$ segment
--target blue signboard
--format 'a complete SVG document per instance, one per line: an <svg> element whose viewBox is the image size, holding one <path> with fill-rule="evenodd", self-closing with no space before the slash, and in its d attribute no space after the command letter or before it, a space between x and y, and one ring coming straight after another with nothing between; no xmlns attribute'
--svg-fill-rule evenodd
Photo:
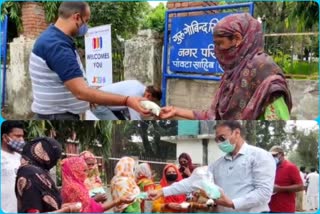
<svg viewBox="0 0 320 214"><path fill-rule="evenodd" d="M170 47L170 70L174 72L211 73L222 73L223 71L218 62L214 54L213 30L216 24L224 17L231 14L229 13L221 13L219 14L213 14L188 17L178 17L172 18L172 25Z"/></svg>
<svg viewBox="0 0 320 214"><path fill-rule="evenodd" d="M1 46L0 55L1 65L0 70L1 68L1 74L0 78L1 82L1 96L2 96L0 101L1 103L1 107L3 107L5 102L5 97L6 91L5 93L6 85L6 68L7 50L7 33L8 17L6 16L4 16L4 20L1 21L0 26L0 30Z"/></svg>

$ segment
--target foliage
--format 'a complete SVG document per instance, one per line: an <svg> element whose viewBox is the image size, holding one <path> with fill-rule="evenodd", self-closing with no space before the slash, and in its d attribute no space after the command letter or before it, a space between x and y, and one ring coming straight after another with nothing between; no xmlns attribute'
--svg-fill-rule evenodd
<svg viewBox="0 0 320 214"><path fill-rule="evenodd" d="M243 124L245 132L246 140L247 138L248 143L255 145L266 150L269 150L272 146L277 145L282 145L282 144L286 138L286 133L285 129L286 123L285 121L243 121L244 124Z"/></svg>
<svg viewBox="0 0 320 214"><path fill-rule="evenodd" d="M302 159L305 166L309 167L309 168L313 167L318 168L318 149L319 151L318 144L318 131L314 130L308 133L306 130L302 130L304 131L298 131L297 139L299 143L298 142L297 152Z"/></svg>
<svg viewBox="0 0 320 214"><path fill-rule="evenodd" d="M18 31L22 31L22 27L21 12L21 4L18 2L7 1L2 4L1 10L1 14L0 19L3 20L5 15L8 15L8 18L12 20L15 24Z"/></svg>
<svg viewBox="0 0 320 214"><path fill-rule="evenodd" d="M112 142L112 128L113 126L111 121L47 121L43 120L41 121L26 121L25 124L27 136L27 139L30 140L36 137L43 136L50 136L56 139L64 145L67 139L71 137L73 133L76 133L77 138L76 139L80 141L81 151L89 148L93 150L96 155L100 155L106 158L109 158Z"/></svg>
<svg viewBox="0 0 320 214"><path fill-rule="evenodd" d="M164 159L171 157L175 157L175 145L161 140L161 136L171 136L177 134L177 121L171 121L161 120L159 121L133 121L129 130L128 136L135 135L141 137L143 145L140 155L151 157ZM129 152L131 151L126 151Z"/></svg>
<svg viewBox="0 0 320 214"><path fill-rule="evenodd" d="M157 7L153 8L146 16L142 24L142 29L151 29L161 33L164 31L165 21L165 16L166 8L164 4L162 3L160 3Z"/></svg>
<svg viewBox="0 0 320 214"><path fill-rule="evenodd" d="M273 58L276 64L280 66L284 72L285 73L289 73L291 66L292 62L291 64L291 56L289 54L285 54L281 51L279 51L278 50L277 55L273 56Z"/></svg>
<svg viewBox="0 0 320 214"><path fill-rule="evenodd" d="M112 24L112 34L114 38L119 37L119 36L125 39L127 39L136 34L138 30L146 11L149 7L149 4L146 2L89 2L91 10L91 19L89 24L91 27L108 24Z"/></svg>
<svg viewBox="0 0 320 214"><path fill-rule="evenodd" d="M296 4L296 5L292 14L292 18L298 18L299 21L300 19L300 25L304 25L304 28L308 29L312 29L314 26L318 24L319 18L319 6L317 2L315 1L306 1L304 2L299 2L299 4Z"/></svg>

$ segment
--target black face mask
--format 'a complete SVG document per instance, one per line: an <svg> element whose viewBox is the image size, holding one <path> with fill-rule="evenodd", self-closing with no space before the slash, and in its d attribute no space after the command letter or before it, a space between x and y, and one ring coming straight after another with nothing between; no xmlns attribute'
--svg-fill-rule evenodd
<svg viewBox="0 0 320 214"><path fill-rule="evenodd" d="M178 180L177 179L177 174L170 174L166 175L166 177L167 181L171 181L170 182Z"/></svg>

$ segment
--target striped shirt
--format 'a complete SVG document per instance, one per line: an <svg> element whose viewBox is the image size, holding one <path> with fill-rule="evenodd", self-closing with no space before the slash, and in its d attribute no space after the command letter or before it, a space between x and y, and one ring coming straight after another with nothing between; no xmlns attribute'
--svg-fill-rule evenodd
<svg viewBox="0 0 320 214"><path fill-rule="evenodd" d="M31 109L35 113L47 115L53 114L66 113L80 114L89 109L89 103L84 101L79 100L64 86L64 82L79 77L83 77L83 68L79 56L76 51L75 45L73 39L65 34L53 25L50 25L40 36L35 43L30 57L29 70L32 84L33 96L33 101Z"/></svg>

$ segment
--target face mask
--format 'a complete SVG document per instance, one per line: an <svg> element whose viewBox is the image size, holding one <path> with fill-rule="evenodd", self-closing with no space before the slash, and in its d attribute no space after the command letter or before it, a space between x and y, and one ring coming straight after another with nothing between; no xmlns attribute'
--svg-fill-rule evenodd
<svg viewBox="0 0 320 214"><path fill-rule="evenodd" d="M87 33L88 29L88 25L84 22L82 18L81 17L82 24L78 30L78 32L76 36L78 37L82 37Z"/></svg>
<svg viewBox="0 0 320 214"><path fill-rule="evenodd" d="M218 146L220 150L226 153L230 153L234 151L235 147L235 145L230 143L230 141L229 140L225 140L225 141L219 143Z"/></svg>
<svg viewBox="0 0 320 214"><path fill-rule="evenodd" d="M26 143L23 141L11 140L13 139L9 138L9 142L7 144L11 150L16 152L21 153Z"/></svg>
<svg viewBox="0 0 320 214"><path fill-rule="evenodd" d="M177 174L170 174L166 175L167 182L168 181L173 182L171 181L176 181L177 177Z"/></svg>
<svg viewBox="0 0 320 214"><path fill-rule="evenodd" d="M274 157L274 159L276 163L276 165L278 165L280 161L278 157Z"/></svg>
<svg viewBox="0 0 320 214"><path fill-rule="evenodd" d="M83 26L82 24L78 31L77 36L78 37L82 37L87 33L88 29L88 28L87 24L83 24Z"/></svg>

